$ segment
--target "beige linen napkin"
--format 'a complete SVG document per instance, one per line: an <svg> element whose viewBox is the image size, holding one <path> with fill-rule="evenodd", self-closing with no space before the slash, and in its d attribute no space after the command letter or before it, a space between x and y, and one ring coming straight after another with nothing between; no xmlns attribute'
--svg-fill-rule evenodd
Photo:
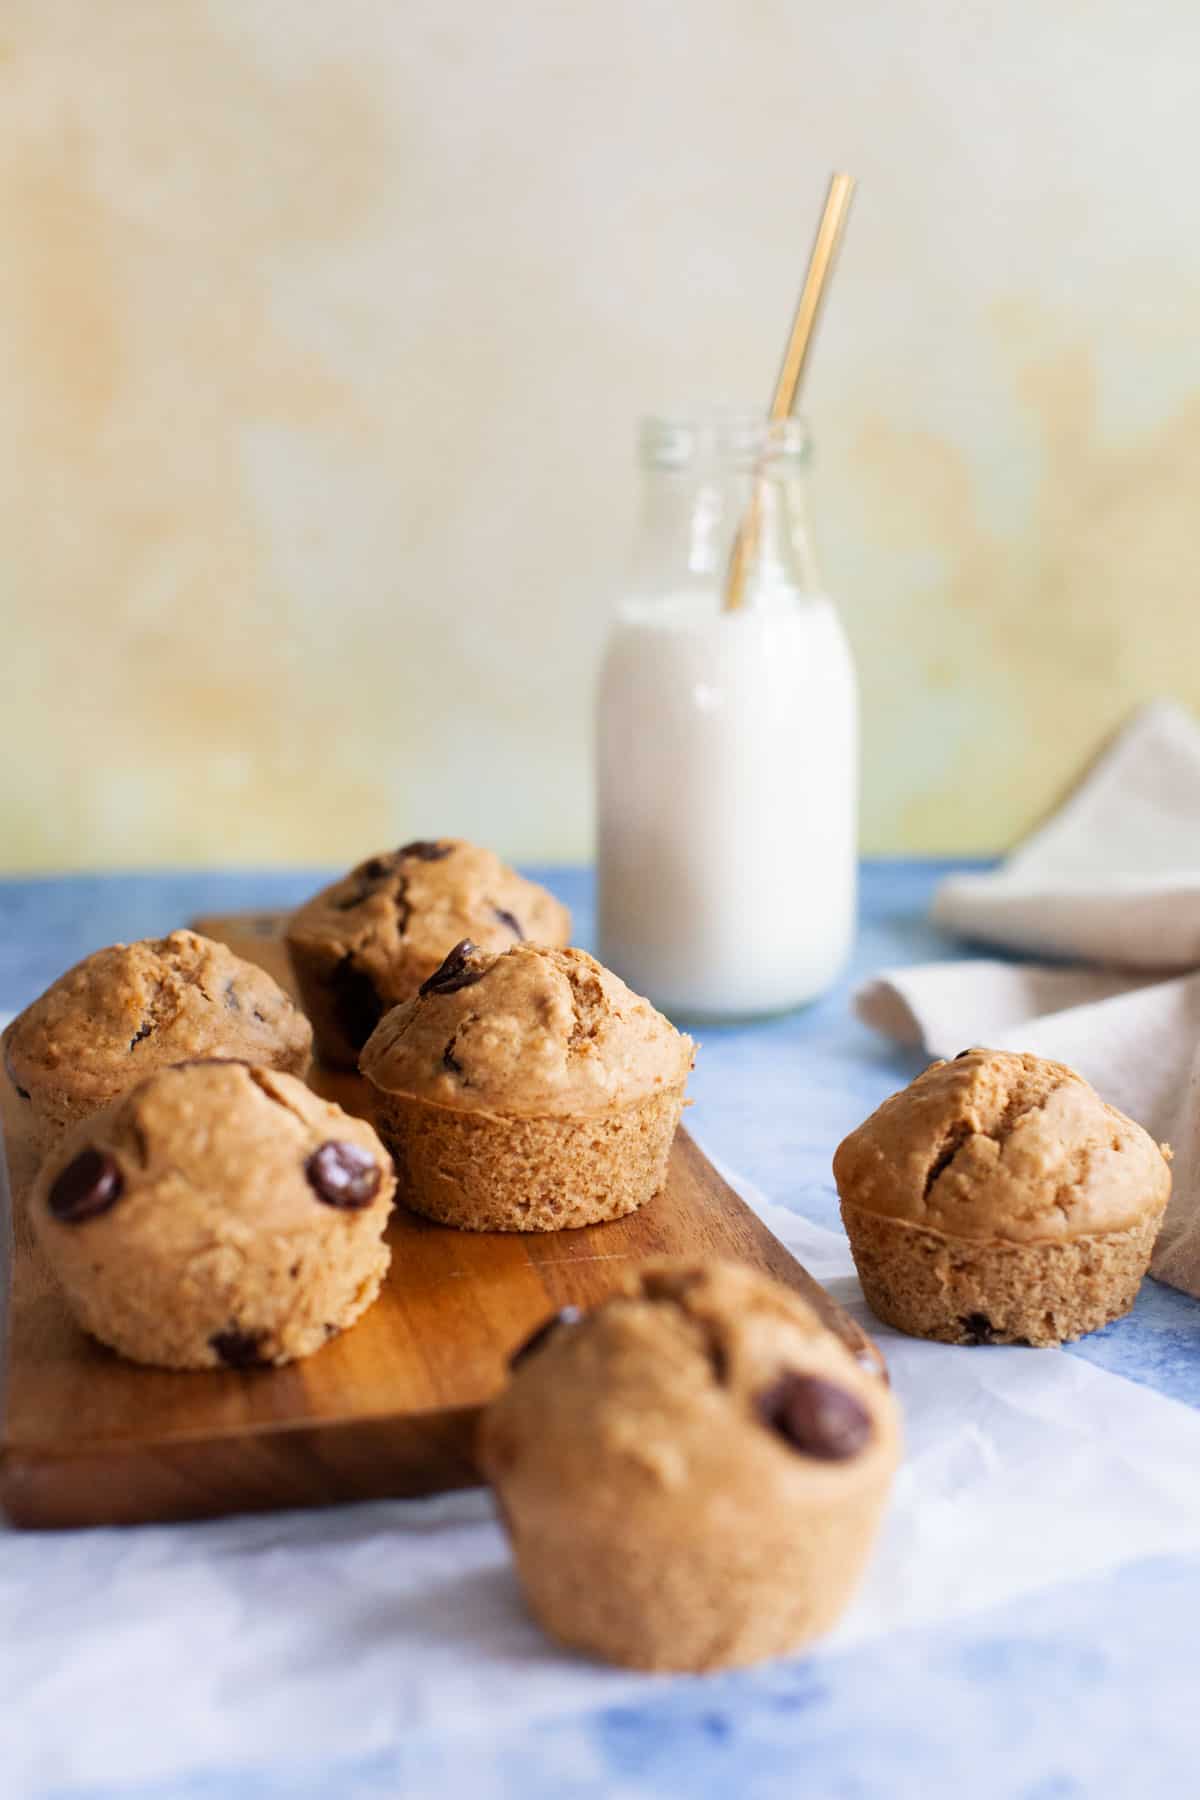
<svg viewBox="0 0 1200 1800"><path fill-rule="evenodd" d="M994 872L950 876L940 887L933 903L934 922L967 937L1018 951L1079 959L1070 968L985 959L887 970L858 990L854 1003L860 1018L886 1035L946 1057L973 1043L1031 1052L1065 1061L1080 1071L1109 1100L1174 1148L1174 1192L1151 1267L1157 1277L1200 1298L1200 727L1185 709L1161 701L1141 709L1056 815Z"/></svg>

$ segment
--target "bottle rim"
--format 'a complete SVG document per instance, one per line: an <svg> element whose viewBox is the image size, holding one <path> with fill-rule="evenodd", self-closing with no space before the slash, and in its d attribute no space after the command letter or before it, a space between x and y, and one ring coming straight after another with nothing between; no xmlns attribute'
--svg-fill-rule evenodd
<svg viewBox="0 0 1200 1800"><path fill-rule="evenodd" d="M688 416L646 415L638 423L638 452L643 466L655 469L680 469L703 465L744 469L762 461L781 459L792 465L807 461L812 451L812 436L806 419L800 415L775 422L750 409L720 408Z"/></svg>

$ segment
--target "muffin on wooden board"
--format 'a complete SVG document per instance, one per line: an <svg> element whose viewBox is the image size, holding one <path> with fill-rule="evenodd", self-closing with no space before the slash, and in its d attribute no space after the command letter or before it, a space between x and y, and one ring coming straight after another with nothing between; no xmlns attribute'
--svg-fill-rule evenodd
<svg viewBox="0 0 1200 1800"><path fill-rule="evenodd" d="M552 1320L515 1356L510 1384L485 1411L480 1428L480 1464L495 1492L530 1610L549 1634L570 1647L631 1667L698 1672L751 1662L797 1649L833 1625L860 1580L874 1540L899 1455L898 1410L886 1384L864 1369L800 1298L765 1276L736 1264L668 1259L646 1265L591 1313Z"/></svg>
<svg viewBox="0 0 1200 1800"><path fill-rule="evenodd" d="M392 853L372 857L315 896L292 916L287 931L288 950L304 1006L314 1025L318 1057L331 1066L353 1068L371 1031L390 1007L413 996L457 942L467 936L483 949L500 951L523 939L562 947L570 942L570 912L545 889L521 877L491 852L458 839L410 842Z"/></svg>
<svg viewBox="0 0 1200 1800"><path fill-rule="evenodd" d="M360 1067L372 1087L377 1128L396 1161L402 1204L440 1222L472 1230L535 1231L596 1224L631 1212L661 1190L695 1047L652 1007L584 951L520 944L497 956L466 942L458 945L412 999L388 1013L364 1048Z"/></svg>
<svg viewBox="0 0 1200 1800"><path fill-rule="evenodd" d="M295 1077L233 1061L210 1060L160 1070L106 1110L81 1123L38 1173L29 1213L42 1250L82 1328L121 1354L138 1362L179 1369L278 1365L310 1354L357 1319L376 1297L391 1256L382 1236L391 1210L394 1179L389 1159L370 1126L320 1098Z"/></svg>
<svg viewBox="0 0 1200 1800"><path fill-rule="evenodd" d="M64 974L9 1025L3 1040L6 1072L28 1114L31 1132L43 1151L51 1149L73 1125L114 1100L158 1068L191 1058L231 1055L299 1076L309 1068L312 1028L286 992L262 969L235 956L226 946L181 929L164 938L114 945L91 954Z"/></svg>
<svg viewBox="0 0 1200 1800"><path fill-rule="evenodd" d="M935 1063L882 1106L838 1147L833 1164L845 1225L866 1299L881 1319L907 1333L951 1343L1020 1343L1049 1347L1091 1332L1129 1311L1145 1273L1172 1184L1166 1156L1143 1129L1107 1104L1083 1078L1065 1065L1031 1056L972 1048L952 1061Z"/></svg>

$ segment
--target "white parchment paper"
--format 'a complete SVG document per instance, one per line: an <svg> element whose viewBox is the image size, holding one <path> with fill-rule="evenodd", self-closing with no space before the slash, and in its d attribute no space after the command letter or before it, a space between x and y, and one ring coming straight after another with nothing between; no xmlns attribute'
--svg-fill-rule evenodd
<svg viewBox="0 0 1200 1800"><path fill-rule="evenodd" d="M425 1503L385 1503L189 1526L36 1535L0 1531L0 1791L24 1794L71 1783L128 1782L190 1770L369 1754L424 1726L460 1732L609 1704L647 1691L651 1679L593 1666L555 1651L525 1617L487 1497L473 1493ZM1060 1351L948 1348L904 1339L877 1328L905 1414L908 1451L881 1544L862 1593L827 1648L840 1649L916 1625L967 1614L1043 1586L1109 1570L1147 1554L1200 1549L1200 1414ZM741 1182L735 1183L809 1268L861 1314L845 1240L765 1203Z"/></svg>

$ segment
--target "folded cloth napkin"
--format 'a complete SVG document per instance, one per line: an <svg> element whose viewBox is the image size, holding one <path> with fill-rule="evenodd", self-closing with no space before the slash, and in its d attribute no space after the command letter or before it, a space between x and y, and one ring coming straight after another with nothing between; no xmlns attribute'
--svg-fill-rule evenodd
<svg viewBox="0 0 1200 1800"><path fill-rule="evenodd" d="M951 876L940 886L932 908L935 922L966 937L1026 953L1077 959L1070 967L982 959L885 971L858 990L853 1001L860 1018L886 1035L946 1057L971 1044L1030 1052L1066 1062L1078 1070L1110 1101L1174 1149L1174 1191L1151 1266L1156 1277L1200 1298L1200 728L1187 710L1159 701L1139 711L1056 814L994 871Z"/></svg>

